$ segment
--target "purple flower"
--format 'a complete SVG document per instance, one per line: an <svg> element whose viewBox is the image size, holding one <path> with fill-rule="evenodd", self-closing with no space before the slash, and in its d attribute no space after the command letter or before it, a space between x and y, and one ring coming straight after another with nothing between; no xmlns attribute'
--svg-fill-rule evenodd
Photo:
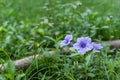
<svg viewBox="0 0 120 80"><path fill-rule="evenodd" d="M74 50L75 48L79 53L84 54L88 51L91 50L92 50L93 47L91 43L91 38L87 37L82 37L77 39L77 44L76 42L73 46Z"/></svg>
<svg viewBox="0 0 120 80"><path fill-rule="evenodd" d="M71 45L72 35L66 35L63 41L61 41L60 45L61 47L69 45Z"/></svg>
<svg viewBox="0 0 120 80"><path fill-rule="evenodd" d="M93 48L93 50L99 50L103 48L101 44L99 44L92 42Z"/></svg>

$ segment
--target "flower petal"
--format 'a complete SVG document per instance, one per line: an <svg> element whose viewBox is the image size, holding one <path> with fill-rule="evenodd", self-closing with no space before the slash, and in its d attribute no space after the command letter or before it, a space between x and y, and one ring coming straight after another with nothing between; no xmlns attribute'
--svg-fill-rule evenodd
<svg viewBox="0 0 120 80"><path fill-rule="evenodd" d="M93 49L93 45L91 44L87 44L86 50L88 51Z"/></svg>
<svg viewBox="0 0 120 80"><path fill-rule="evenodd" d="M65 38L65 40L71 41L72 39L72 35L66 35Z"/></svg>
<svg viewBox="0 0 120 80"><path fill-rule="evenodd" d="M62 40L64 41L61 41L60 46L62 47L70 44L70 42L66 40Z"/></svg>
<svg viewBox="0 0 120 80"><path fill-rule="evenodd" d="M99 50L103 48L101 44L98 44L93 42L92 44L93 46L93 50Z"/></svg>
<svg viewBox="0 0 120 80"><path fill-rule="evenodd" d="M79 43L85 39L82 37L77 39L77 43Z"/></svg>
<svg viewBox="0 0 120 80"><path fill-rule="evenodd" d="M73 48L75 49L79 49L80 47L79 48L79 43L75 43L74 45L73 43Z"/></svg>
<svg viewBox="0 0 120 80"><path fill-rule="evenodd" d="M85 54L86 53L86 49L82 48L78 49L78 52L81 54Z"/></svg>
<svg viewBox="0 0 120 80"><path fill-rule="evenodd" d="M85 37L84 40L86 42L91 43L91 38L89 37Z"/></svg>

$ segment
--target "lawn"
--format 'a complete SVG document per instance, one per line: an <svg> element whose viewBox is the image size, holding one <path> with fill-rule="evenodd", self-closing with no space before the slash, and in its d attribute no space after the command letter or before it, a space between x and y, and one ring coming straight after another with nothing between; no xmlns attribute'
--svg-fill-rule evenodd
<svg viewBox="0 0 120 80"><path fill-rule="evenodd" d="M109 49L109 47L103 42L108 41L116 40L120 39L120 11L120 0L0 0L0 64L8 63L7 64L5 73L4 71L3 73L0 67L0 80L119 80L120 72L120 49L114 50ZM101 44L103 48L98 51L89 51L85 54L80 53L72 47L68 46L60 47L61 40L63 40L65 36L70 34L73 36L72 43L76 43L77 38L84 37L90 37L93 41ZM44 55L41 60L40 57L36 58L32 61L31 65L25 69L23 68L16 70L13 61L18 60L25 57L33 55L38 55ZM49 51L54 51L54 54L50 55Z"/></svg>

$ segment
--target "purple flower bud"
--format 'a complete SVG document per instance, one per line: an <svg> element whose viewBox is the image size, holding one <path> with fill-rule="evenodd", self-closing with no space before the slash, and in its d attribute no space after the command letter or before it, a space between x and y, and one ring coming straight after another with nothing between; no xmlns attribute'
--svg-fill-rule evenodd
<svg viewBox="0 0 120 80"><path fill-rule="evenodd" d="M101 44L98 44L94 42L92 42L93 48L93 50L99 50L103 48Z"/></svg>
<svg viewBox="0 0 120 80"><path fill-rule="evenodd" d="M60 45L61 47L73 44L71 43L72 37L72 35L66 35L63 41L61 41Z"/></svg>
<svg viewBox="0 0 120 80"><path fill-rule="evenodd" d="M75 48L79 53L84 54L88 51L91 50L92 50L93 47L91 43L91 38L87 37L82 37L77 39L77 44L76 42L73 46L74 50Z"/></svg>

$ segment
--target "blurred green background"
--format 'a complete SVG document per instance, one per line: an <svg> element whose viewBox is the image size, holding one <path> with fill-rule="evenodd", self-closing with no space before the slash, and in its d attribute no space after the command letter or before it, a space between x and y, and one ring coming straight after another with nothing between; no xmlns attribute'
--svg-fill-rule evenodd
<svg viewBox="0 0 120 80"><path fill-rule="evenodd" d="M14 59L22 57L31 54L36 53L40 51L39 49L40 47L47 48L53 48L55 47L55 43L61 40L67 34L72 34L74 37L89 36L95 41L100 40L102 41L115 40L120 38L119 34L120 34L120 7L120 1L118 0L0 0L0 50L1 48L0 55L1 57L5 57L4 53L8 54L12 58Z"/></svg>

